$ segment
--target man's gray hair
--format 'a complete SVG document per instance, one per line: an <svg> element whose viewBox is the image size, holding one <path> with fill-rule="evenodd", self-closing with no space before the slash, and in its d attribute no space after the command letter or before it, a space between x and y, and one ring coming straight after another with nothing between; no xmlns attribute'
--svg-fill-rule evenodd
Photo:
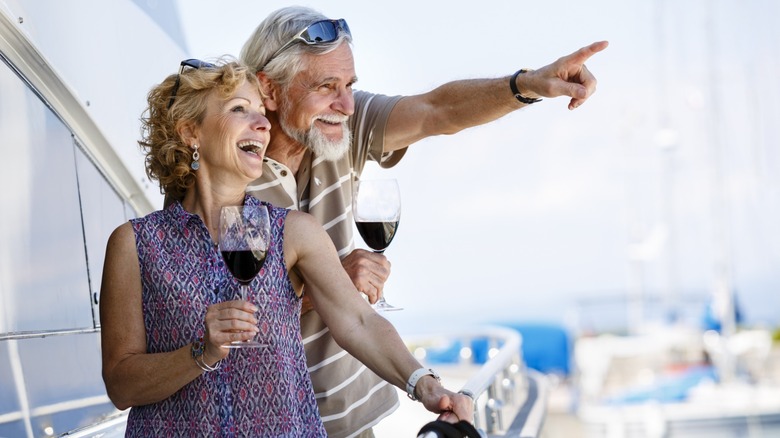
<svg viewBox="0 0 780 438"><path fill-rule="evenodd" d="M311 8L296 6L292 6L279 9L273 12L260 23L252 35L242 48L240 55L240 60L256 72L262 69L270 79L284 87L288 85L292 78L305 68L304 53L319 55L328 53L338 48L345 39L351 43L351 37L342 31L337 40L329 43L309 45L302 42L294 44L269 61L273 54L303 29L316 21L329 19L321 13Z"/></svg>

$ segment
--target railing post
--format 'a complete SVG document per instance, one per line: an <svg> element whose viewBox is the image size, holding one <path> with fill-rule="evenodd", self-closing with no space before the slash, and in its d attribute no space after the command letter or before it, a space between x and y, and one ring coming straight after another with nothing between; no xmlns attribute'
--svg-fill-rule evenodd
<svg viewBox="0 0 780 438"><path fill-rule="evenodd" d="M495 382L489 386L487 390L488 394L488 398L485 409L486 415L486 427L488 433L494 433L503 429L503 412L504 402L496 396Z"/></svg>

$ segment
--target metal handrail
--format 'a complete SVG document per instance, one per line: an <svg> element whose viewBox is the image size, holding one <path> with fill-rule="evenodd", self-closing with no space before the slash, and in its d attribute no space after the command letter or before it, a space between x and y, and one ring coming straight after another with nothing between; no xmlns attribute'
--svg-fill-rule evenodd
<svg viewBox="0 0 780 438"><path fill-rule="evenodd" d="M510 365L519 361L521 342L521 335L516 331L501 327L490 326L481 328L469 333L461 333L459 337L468 337L473 338L482 337L486 337L495 342L499 340L503 341L496 355L488 360L480 369L477 373L470 378L463 386L462 390L471 392L475 396L484 392L491 386L497 374L503 371Z"/></svg>
<svg viewBox="0 0 780 438"><path fill-rule="evenodd" d="M462 387L461 392L473 395L475 414L474 424L480 432L489 437L503 437L536 438L540 435L546 413L547 391L547 379L540 373L526 368L521 355L522 335L515 330L498 326L480 326L478 327L444 331L438 331L434 334L415 334L402 336L408 344L425 344L437 339L460 340L488 339L491 350L496 351Z"/></svg>
<svg viewBox="0 0 780 438"><path fill-rule="evenodd" d="M526 368L522 358L520 347L522 343L521 335L517 331L502 327L484 326L468 330L446 331L433 334L403 335L407 344L425 344L437 339L460 340L488 339L491 346L496 352L461 386L461 391L474 395L475 426L485 438L507 437L522 438L539 438L546 414L547 384L546 378L542 374ZM126 411L108 419L108 421L68 433L67 436L89 436L97 430L110 432L107 436L120 436L123 429L122 423L126 418Z"/></svg>

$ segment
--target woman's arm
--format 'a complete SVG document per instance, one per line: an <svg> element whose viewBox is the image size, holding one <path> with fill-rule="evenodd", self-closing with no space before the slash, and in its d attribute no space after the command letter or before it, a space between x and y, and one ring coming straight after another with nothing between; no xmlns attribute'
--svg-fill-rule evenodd
<svg viewBox="0 0 780 438"><path fill-rule="evenodd" d="M108 240L101 290L100 311L103 366L102 373L109 397L118 409L158 402L167 398L203 373L192 358L190 344L170 352L147 354L146 335L142 310L142 290L139 265L133 229L130 223L125 223L114 231ZM203 359L206 364L213 365L228 354L228 350L218 347L233 340L241 340L251 337L257 330L251 305L243 301L232 301L209 306L205 322L206 332ZM234 329L254 331L237 334Z"/></svg>
<svg viewBox="0 0 780 438"><path fill-rule="evenodd" d="M140 271L132 225L128 222L116 229L109 238L104 265L100 304L102 353L103 359L103 377L109 397L119 409L156 402L167 398L202 372L193 361L188 347L166 353L146 354L146 336L142 312Z"/></svg>
<svg viewBox="0 0 780 438"><path fill-rule="evenodd" d="M290 212L286 221L284 249L288 271L299 274L306 285L306 292L327 325L337 343L388 382L405 390L408 377L422 366L411 354L393 326L373 310L357 291L341 265L335 247L321 226L308 213ZM458 421L449 417L453 411L458 418L472 421L473 415L471 398L444 389L432 376L421 378L416 387L419 399L429 411L444 414L442 419Z"/></svg>

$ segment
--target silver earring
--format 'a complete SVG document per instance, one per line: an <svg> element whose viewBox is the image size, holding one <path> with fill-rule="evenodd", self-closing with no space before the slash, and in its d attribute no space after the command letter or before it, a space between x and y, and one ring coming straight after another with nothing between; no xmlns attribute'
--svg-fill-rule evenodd
<svg viewBox="0 0 780 438"><path fill-rule="evenodd" d="M191 169L196 171L200 168L199 162L199 158L200 156L198 150L198 146L197 144L193 144L193 146L192 146L194 150L192 156Z"/></svg>

